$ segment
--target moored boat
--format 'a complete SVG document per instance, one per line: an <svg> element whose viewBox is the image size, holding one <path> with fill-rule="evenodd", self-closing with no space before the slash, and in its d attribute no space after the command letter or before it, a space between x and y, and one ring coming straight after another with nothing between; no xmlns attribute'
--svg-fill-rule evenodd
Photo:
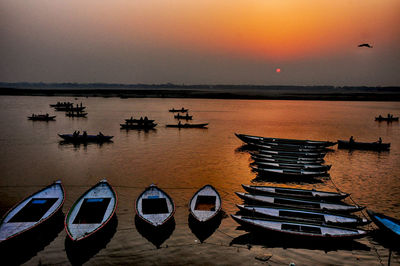
<svg viewBox="0 0 400 266"><path fill-rule="evenodd" d="M205 128L208 124L209 123L193 124L186 123L184 124L167 124L166 127L181 128Z"/></svg>
<svg viewBox="0 0 400 266"><path fill-rule="evenodd" d="M251 168L261 174L277 176L290 177L313 177L326 176L328 175L326 170L315 170L309 169L305 170L301 169L285 168L274 168L254 167Z"/></svg>
<svg viewBox="0 0 400 266"><path fill-rule="evenodd" d="M293 163L289 163L267 162L255 161L253 164L257 165L258 167L277 168L299 169L315 171L326 171L330 170L331 166L332 165L312 164L305 164Z"/></svg>
<svg viewBox="0 0 400 266"><path fill-rule="evenodd" d="M242 134L235 133L235 134L238 138L244 142L248 143L252 143L261 141L266 142L272 142L288 144L307 145L315 145L327 147L332 146L336 144L336 142L326 141L307 140L291 139L278 138L264 137Z"/></svg>
<svg viewBox="0 0 400 266"><path fill-rule="evenodd" d="M65 229L69 238L73 241L79 241L87 238L97 232L109 222L115 213L117 206L117 195L111 185L106 180L102 180L84 193L72 206L65 219Z"/></svg>
<svg viewBox="0 0 400 266"><path fill-rule="evenodd" d="M339 203L335 203L322 201L310 200L294 198L278 196L257 195L239 192L235 192L237 196L245 200L253 202L257 202L259 204L266 205L281 206L288 207L301 208L320 211L339 212L347 212L347 213L359 211L365 208L360 206L354 205L349 205L341 202Z"/></svg>
<svg viewBox="0 0 400 266"><path fill-rule="evenodd" d="M65 193L61 181L57 181L26 198L19 203L5 214L1 220L0 225L0 242L13 238L46 222L61 209L65 200Z"/></svg>
<svg viewBox="0 0 400 266"><path fill-rule="evenodd" d="M370 221L364 218L359 217L354 215L348 215L336 213L329 213L325 212L308 210L304 209L291 208L275 207L244 205L236 205L240 210L247 213L253 217L258 215L275 219L285 220L289 220L303 222L308 222L339 226L361 226L370 223Z"/></svg>
<svg viewBox="0 0 400 266"><path fill-rule="evenodd" d="M254 194L263 194L281 196L285 196L297 198L320 200L340 200L345 198L349 196L350 194L338 192L330 192L326 191L310 190L295 188L282 187L274 186L262 186L246 185L242 184L242 187L248 192Z"/></svg>
<svg viewBox="0 0 400 266"><path fill-rule="evenodd" d="M260 150L267 150L280 151L299 152L324 153L328 150L327 149L323 147L313 148L295 147L289 146L273 145L269 145L253 143L252 144L248 144L255 147Z"/></svg>
<svg viewBox="0 0 400 266"><path fill-rule="evenodd" d="M220 212L221 208L221 197L217 191L214 187L210 185L206 185L200 189L194 194L189 203L189 208L190 212L195 219L199 222L206 222L210 220L214 217Z"/></svg>
<svg viewBox="0 0 400 266"><path fill-rule="evenodd" d="M370 142L352 142L344 140L338 140L338 148L341 149L351 149L370 150L377 150L375 151L389 150L390 148L390 143Z"/></svg>
<svg viewBox="0 0 400 266"><path fill-rule="evenodd" d="M292 151L280 151L272 150L263 149L259 150L260 155L261 154L267 154L281 156L294 156L310 158L324 158L324 157L326 154L326 152L310 152Z"/></svg>
<svg viewBox="0 0 400 266"><path fill-rule="evenodd" d="M151 185L142 192L136 200L135 205L135 209L137 216L147 223L155 227L160 227L173 217L175 210L175 205L171 197L165 192L152 183Z"/></svg>
<svg viewBox="0 0 400 266"><path fill-rule="evenodd" d="M99 143L108 142L113 138L113 136L99 135L86 135L86 136L82 134L78 135L70 134L58 134L64 141L74 143L82 143L95 142Z"/></svg>
<svg viewBox="0 0 400 266"><path fill-rule="evenodd" d="M367 210L367 212L373 222L382 230L393 237L397 239L400 239L400 220L380 213L377 213L371 210Z"/></svg>
<svg viewBox="0 0 400 266"><path fill-rule="evenodd" d="M332 240L349 239L354 239L364 237L367 233L366 231L359 229L348 228L324 225L319 224L302 222L286 221L262 218L258 218L248 217L236 215L230 215L234 220L240 224L251 228L266 231L272 233L277 233L291 236L304 237L309 237L315 239L328 239Z"/></svg>
<svg viewBox="0 0 400 266"><path fill-rule="evenodd" d="M252 158L255 160L265 160L284 161L288 161L286 162L295 161L307 163L323 163L324 159L323 158L311 157L295 156L297 155L292 156L284 155L266 154L256 153L258 154L252 153L251 154Z"/></svg>

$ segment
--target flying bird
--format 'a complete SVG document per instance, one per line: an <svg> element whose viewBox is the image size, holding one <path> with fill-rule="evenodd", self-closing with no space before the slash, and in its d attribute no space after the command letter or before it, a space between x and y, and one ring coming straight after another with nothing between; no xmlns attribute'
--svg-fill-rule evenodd
<svg viewBox="0 0 400 266"><path fill-rule="evenodd" d="M358 45L358 47L362 47L373 48L373 46L371 46L367 43L363 43L363 44Z"/></svg>

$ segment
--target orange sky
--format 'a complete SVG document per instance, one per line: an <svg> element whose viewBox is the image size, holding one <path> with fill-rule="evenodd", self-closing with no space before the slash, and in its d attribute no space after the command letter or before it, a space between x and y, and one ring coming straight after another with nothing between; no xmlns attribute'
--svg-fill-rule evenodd
<svg viewBox="0 0 400 266"><path fill-rule="evenodd" d="M0 81L35 80L55 80L64 81L61 72L65 73L65 81L75 80L81 82L84 75L73 74L83 57L87 68L99 73L108 72L105 66L99 67L99 63L107 64L111 67L118 65L113 59L124 61L119 72L109 76L105 82L151 82L151 78L142 73L136 64L140 62L146 64L146 71L153 71L154 82L180 82L179 69L187 71L187 64L195 71L199 71L194 65L201 58L209 67L203 65L201 69L219 69L229 64L233 71L252 71L263 64L274 69L279 65L285 73L285 65L316 69L333 58L332 66L347 65L345 57L351 62L359 60L375 64L375 60L382 59L374 66L381 69L382 60L388 60L386 65L393 68L399 61L400 21L400 1L396 0L342 0L338 1L320 0L221 0L217 1L171 0L113 0L60 1L44 0L0 0L0 6L3 14L0 26L2 53L10 47L11 55L3 54L10 62L3 62L0 69ZM23 56L36 62L41 70L24 69L26 73L12 74L10 70L4 70L6 63L21 71ZM200 72L197 81L195 73L189 73L190 79L181 81L191 83L204 82L219 83L217 75ZM52 70L56 60L63 60L63 54L72 71L71 75L59 66ZM169 60L176 72L157 74L166 68L161 60ZM373 51L361 50L356 45L367 41L375 46ZM90 73L88 83L94 79L101 80L102 74ZM382 72L382 83L398 82L400 80L384 81L391 76ZM327 75L320 80L322 84L338 78ZM286 76L287 84L296 84L296 76ZM221 78L221 83L230 83L227 70ZM242 83L252 83L253 75L243 78ZM254 83L264 83L269 80L260 76ZM365 74L355 73L359 83ZM131 72L124 70L132 64ZM285 82L274 78L269 76L275 82ZM221 65L215 65L216 58ZM336 61L343 57L343 62ZM297 82L304 83L304 79Z"/></svg>

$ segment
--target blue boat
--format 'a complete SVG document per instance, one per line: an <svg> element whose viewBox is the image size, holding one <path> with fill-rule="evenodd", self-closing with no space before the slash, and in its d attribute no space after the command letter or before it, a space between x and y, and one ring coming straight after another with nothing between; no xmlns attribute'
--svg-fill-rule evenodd
<svg viewBox="0 0 400 266"><path fill-rule="evenodd" d="M371 219L380 229L394 237L398 239L400 239L400 220L387 216L386 215L369 210L367 210L367 212Z"/></svg>

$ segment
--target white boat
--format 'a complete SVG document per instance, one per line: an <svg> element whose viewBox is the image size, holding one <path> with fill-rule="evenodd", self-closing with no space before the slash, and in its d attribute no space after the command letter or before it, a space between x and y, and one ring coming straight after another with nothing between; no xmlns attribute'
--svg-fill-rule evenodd
<svg viewBox="0 0 400 266"><path fill-rule="evenodd" d="M148 188L140 194L136 201L135 205L135 209L137 214L142 220L151 225L155 227L158 227L164 224L173 217L175 210L175 205L171 197L165 192L152 183Z"/></svg>
<svg viewBox="0 0 400 266"><path fill-rule="evenodd" d="M38 226L48 220L61 209L65 200L65 193L61 181L57 181L26 198L11 209L4 215L0 223L0 242L10 239Z"/></svg>
<svg viewBox="0 0 400 266"><path fill-rule="evenodd" d="M277 233L285 235L305 237L310 237L314 239L329 239L333 240L348 239L352 239L364 237L367 233L366 231L358 229L340 227L316 224L311 223L276 220L269 219L248 217L236 215L230 215L235 221L244 226L248 226L252 228L273 233Z"/></svg>
<svg viewBox="0 0 400 266"><path fill-rule="evenodd" d="M291 220L301 222L309 222L333 225L338 226L359 226L364 225L370 223L370 221L364 218L359 217L354 215L348 215L336 213L331 213L301 209L292 208L259 206L243 205L236 205L240 210L249 213L252 217L262 215L260 216L276 219Z"/></svg>
<svg viewBox="0 0 400 266"><path fill-rule="evenodd" d="M79 241L84 239L95 233L106 225L110 221L114 214L117 206L117 195L111 186L106 180L103 180L88 190L74 203L65 219L65 230L72 241Z"/></svg>
<svg viewBox="0 0 400 266"><path fill-rule="evenodd" d="M189 204L189 208L190 212L195 219L200 222L205 222L210 220L218 214L221 209L221 199L219 194L214 187L210 185L206 185L196 192L191 199Z"/></svg>
<svg viewBox="0 0 400 266"><path fill-rule="evenodd" d="M341 203L336 203L320 201L300 199L287 197L282 197L262 195L257 195L239 192L235 192L239 197L245 200L250 201L256 202L262 205L287 207L302 208L312 210L322 211L337 212L357 212L365 208L360 206L354 205L350 205L340 202Z"/></svg>

